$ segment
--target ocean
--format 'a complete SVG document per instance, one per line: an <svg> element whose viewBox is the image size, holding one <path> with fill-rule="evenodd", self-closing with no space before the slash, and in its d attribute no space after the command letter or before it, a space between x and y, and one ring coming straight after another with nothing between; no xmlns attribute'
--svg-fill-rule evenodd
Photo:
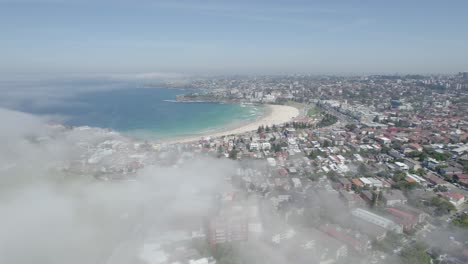
<svg viewBox="0 0 468 264"><path fill-rule="evenodd" d="M264 109L258 106L249 105L243 106L236 104L210 103L188 103L175 101L177 94L193 92L189 90L159 88L121 88L113 90L80 92L72 96L63 97L60 103L46 104L23 104L15 109L41 116L55 117L58 122L72 126L87 126L105 128L109 128L127 135L141 139L161 140L199 135L209 131L216 131L227 128L237 123L254 120L263 114Z"/></svg>

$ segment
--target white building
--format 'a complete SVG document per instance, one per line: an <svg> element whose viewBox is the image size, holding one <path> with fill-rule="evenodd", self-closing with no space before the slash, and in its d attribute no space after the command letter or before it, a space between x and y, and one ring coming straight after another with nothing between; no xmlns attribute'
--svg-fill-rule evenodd
<svg viewBox="0 0 468 264"><path fill-rule="evenodd" d="M359 208L355 209L350 212L355 216L363 220L389 230L393 231L397 233L401 233L404 231L403 230L402 226L396 224L396 223L389 219Z"/></svg>
<svg viewBox="0 0 468 264"><path fill-rule="evenodd" d="M252 151L255 151L259 149L259 144L257 143L250 143L249 149Z"/></svg>
<svg viewBox="0 0 468 264"><path fill-rule="evenodd" d="M395 163L398 167L399 169L404 170L409 170L408 164L407 166L405 163L399 162L395 162Z"/></svg>
<svg viewBox="0 0 468 264"><path fill-rule="evenodd" d="M265 143L261 143L261 149L264 150L270 150L271 148L271 144L268 142L263 142Z"/></svg>
<svg viewBox="0 0 468 264"><path fill-rule="evenodd" d="M276 167L277 164L275 159L271 157L267 158L267 160L268 164L272 167Z"/></svg>

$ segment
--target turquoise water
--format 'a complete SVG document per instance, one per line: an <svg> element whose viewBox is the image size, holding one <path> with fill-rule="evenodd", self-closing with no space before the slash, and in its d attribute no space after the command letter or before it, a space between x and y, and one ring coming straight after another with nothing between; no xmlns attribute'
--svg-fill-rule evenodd
<svg viewBox="0 0 468 264"><path fill-rule="evenodd" d="M198 135L204 132L224 129L237 122L244 122L258 118L264 111L262 107L250 106L242 107L238 104L202 103L186 103L174 102L177 94L186 93L191 91L159 88L130 88L95 92L83 92L70 97L65 97L60 104L34 106L30 105L22 105L19 110L39 115L56 116L66 117L61 122L67 125L78 126L86 125L94 127L109 128L135 137L147 139L164 139Z"/></svg>

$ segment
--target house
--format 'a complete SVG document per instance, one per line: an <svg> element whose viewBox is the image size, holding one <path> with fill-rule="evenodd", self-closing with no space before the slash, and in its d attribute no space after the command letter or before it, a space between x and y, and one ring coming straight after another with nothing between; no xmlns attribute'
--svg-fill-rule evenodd
<svg viewBox="0 0 468 264"><path fill-rule="evenodd" d="M418 144L414 143L412 143L408 145L409 148L415 151L421 152L423 149L423 147Z"/></svg>
<svg viewBox="0 0 468 264"><path fill-rule="evenodd" d="M406 204L408 200L407 199L403 193L402 191L394 189L395 190L390 190L384 193L383 195L383 199L387 207L392 207L398 205L402 205Z"/></svg>
<svg viewBox="0 0 468 264"><path fill-rule="evenodd" d="M405 158L403 163L404 163L410 168L408 169L417 170L421 168L422 168L420 164L421 163L413 159Z"/></svg>
<svg viewBox="0 0 468 264"><path fill-rule="evenodd" d="M368 179L369 178L362 177L358 179L366 186L373 186L373 182Z"/></svg>
<svg viewBox="0 0 468 264"><path fill-rule="evenodd" d="M440 193L440 195L446 198L453 204L457 207L458 207L464 203L465 202L465 198L463 194L462 193L452 192L448 192L446 193Z"/></svg>
<svg viewBox="0 0 468 264"><path fill-rule="evenodd" d="M427 158L429 159L426 159L423 163L424 166L432 170L436 170L437 166L438 168L439 163L438 161L432 158Z"/></svg>
<svg viewBox="0 0 468 264"><path fill-rule="evenodd" d="M379 180L374 178L366 178L371 182L371 186L378 188L382 188L383 187L383 183Z"/></svg>
<svg viewBox="0 0 468 264"><path fill-rule="evenodd" d="M395 166L396 164L400 170L409 170L408 164L407 166L405 163L399 162L395 162Z"/></svg>
<svg viewBox="0 0 468 264"><path fill-rule="evenodd" d="M468 174L455 174L454 176L453 174L453 179L465 185L468 185Z"/></svg>
<svg viewBox="0 0 468 264"><path fill-rule="evenodd" d="M430 184L435 185L445 185L449 183L439 177L435 174L431 172L428 172L424 177Z"/></svg>
<svg viewBox="0 0 468 264"><path fill-rule="evenodd" d="M271 144L268 142L265 142L261 143L261 149L264 150L270 150L271 148Z"/></svg>
<svg viewBox="0 0 468 264"><path fill-rule="evenodd" d="M455 175L464 173L462 168L454 167L448 167L444 168L440 168L440 173L444 175Z"/></svg>
<svg viewBox="0 0 468 264"><path fill-rule="evenodd" d="M450 150L454 153L458 155L462 155L464 153L468 151L468 146L466 145Z"/></svg>
<svg viewBox="0 0 468 264"><path fill-rule="evenodd" d="M364 203L365 204L363 200L359 195L360 194L352 193L342 190L339 191L339 192L341 200L343 200L345 204L348 208L352 208L357 207L364 206Z"/></svg>
<svg viewBox="0 0 468 264"><path fill-rule="evenodd" d="M391 144L391 140L389 138L383 137L376 137L375 139L380 143L384 145L388 145L387 146Z"/></svg>
<svg viewBox="0 0 468 264"><path fill-rule="evenodd" d="M274 167L276 167L277 164L275 159L271 157L269 157L268 159L267 157L267 162L269 166Z"/></svg>
<svg viewBox="0 0 468 264"><path fill-rule="evenodd" d="M360 187L364 185L359 179L355 178L354 178L352 179L351 180L352 184L356 186L356 187Z"/></svg>
<svg viewBox="0 0 468 264"><path fill-rule="evenodd" d="M370 204L371 203L373 199L373 195L370 191L366 190L365 190L363 191L362 191L360 195L362 199L366 202Z"/></svg>
<svg viewBox="0 0 468 264"><path fill-rule="evenodd" d="M336 189L337 189L339 190L344 189L349 191L351 189L351 185L352 185L350 181L348 179L344 178L338 178L338 180L336 184L335 183Z"/></svg>
<svg viewBox="0 0 468 264"><path fill-rule="evenodd" d="M396 159L399 159L403 157L404 155L397 151L393 149L391 149L388 154L392 157Z"/></svg>
<svg viewBox="0 0 468 264"><path fill-rule="evenodd" d="M302 188L302 183L300 179L298 178L293 178L290 180L292 180L294 188Z"/></svg>

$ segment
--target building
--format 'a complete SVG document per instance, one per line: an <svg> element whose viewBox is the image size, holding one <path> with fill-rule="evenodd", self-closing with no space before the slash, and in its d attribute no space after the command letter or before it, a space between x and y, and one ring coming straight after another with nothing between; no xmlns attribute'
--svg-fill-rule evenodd
<svg viewBox="0 0 468 264"><path fill-rule="evenodd" d="M381 188L383 187L383 183L379 180L374 178L366 178L372 183L371 185L372 187Z"/></svg>
<svg viewBox="0 0 468 264"><path fill-rule="evenodd" d="M259 148L259 144L257 143L250 143L249 147L250 151L257 151Z"/></svg>
<svg viewBox="0 0 468 264"><path fill-rule="evenodd" d="M354 178L352 179L351 180L352 184L356 186L356 187L360 187L364 185L359 179L355 178Z"/></svg>
<svg viewBox="0 0 468 264"><path fill-rule="evenodd" d="M264 150L270 150L271 148L271 144L268 142L265 142L261 143L261 149Z"/></svg>
<svg viewBox="0 0 468 264"><path fill-rule="evenodd" d="M338 178L338 180L336 184L335 185L338 190L344 189L349 191L350 190L352 185L350 181L348 179L344 178Z"/></svg>
<svg viewBox="0 0 468 264"><path fill-rule="evenodd" d="M371 241L363 236L358 234L354 234L355 232L348 231L343 229L338 226L331 224L324 224L319 227L319 230L340 241L344 243L349 247L355 250L360 253L366 252L370 247Z"/></svg>
<svg viewBox="0 0 468 264"><path fill-rule="evenodd" d="M440 168L439 170L441 174L450 176L453 175L461 174L463 173L463 169L461 168L451 166L444 168Z"/></svg>
<svg viewBox="0 0 468 264"><path fill-rule="evenodd" d="M372 180L371 182L368 178L362 177L358 179L364 184L364 185L372 187L373 185Z"/></svg>
<svg viewBox="0 0 468 264"><path fill-rule="evenodd" d="M348 191L341 190L339 192L341 200L343 200L347 207L350 208L358 207L366 205L365 204L365 203L361 197L360 198L359 194L347 192Z"/></svg>
<svg viewBox="0 0 468 264"><path fill-rule="evenodd" d="M387 208L386 211L391 215L392 215L396 223L397 223L403 227L404 231L412 231L419 222L417 216L412 214L412 213L405 211L402 210L398 208Z"/></svg>
<svg viewBox="0 0 468 264"><path fill-rule="evenodd" d="M368 191L369 190L365 190L363 191L362 191L360 195L363 200L369 204L371 204L373 200L373 196L372 192Z"/></svg>
<svg viewBox="0 0 468 264"><path fill-rule="evenodd" d="M462 193L452 192L449 192L445 193L441 193L440 195L448 199L451 203L457 207L461 206L465 201L465 198L463 194Z"/></svg>
<svg viewBox="0 0 468 264"><path fill-rule="evenodd" d="M368 222L389 230L393 231L397 233L401 233L403 232L403 228L399 225L389 219L370 212L366 210L359 208L358 208L351 211L352 215L361 219Z"/></svg>
<svg viewBox="0 0 468 264"><path fill-rule="evenodd" d="M468 185L468 174L455 174L454 176L453 174L453 179L465 185Z"/></svg>
<svg viewBox="0 0 468 264"><path fill-rule="evenodd" d="M432 172L428 172L424 177L431 185L445 185L449 183L447 182L433 173Z"/></svg>
<svg viewBox="0 0 468 264"><path fill-rule="evenodd" d="M396 164L400 170L409 170L409 166L407 164L400 162L395 162L395 166Z"/></svg>
<svg viewBox="0 0 468 264"><path fill-rule="evenodd" d="M248 224L247 217L244 217L242 214L238 215L231 214L233 215L221 215L209 221L208 230L208 238L210 245L222 244L223 243L237 241L246 241L248 238Z"/></svg>
<svg viewBox="0 0 468 264"><path fill-rule="evenodd" d="M275 159L271 157L270 157L268 158L267 159L267 163L270 165L268 166L275 167L276 167L277 164Z"/></svg>
<svg viewBox="0 0 468 264"><path fill-rule="evenodd" d="M391 140L389 138L383 137L376 137L375 139L380 143L384 145L388 145L387 146L391 144Z"/></svg>
<svg viewBox="0 0 468 264"><path fill-rule="evenodd" d="M383 194L383 199L385 203L386 206L389 207L400 205L403 205L407 203L407 199L403 193L402 191L394 189L395 190L391 190Z"/></svg>

